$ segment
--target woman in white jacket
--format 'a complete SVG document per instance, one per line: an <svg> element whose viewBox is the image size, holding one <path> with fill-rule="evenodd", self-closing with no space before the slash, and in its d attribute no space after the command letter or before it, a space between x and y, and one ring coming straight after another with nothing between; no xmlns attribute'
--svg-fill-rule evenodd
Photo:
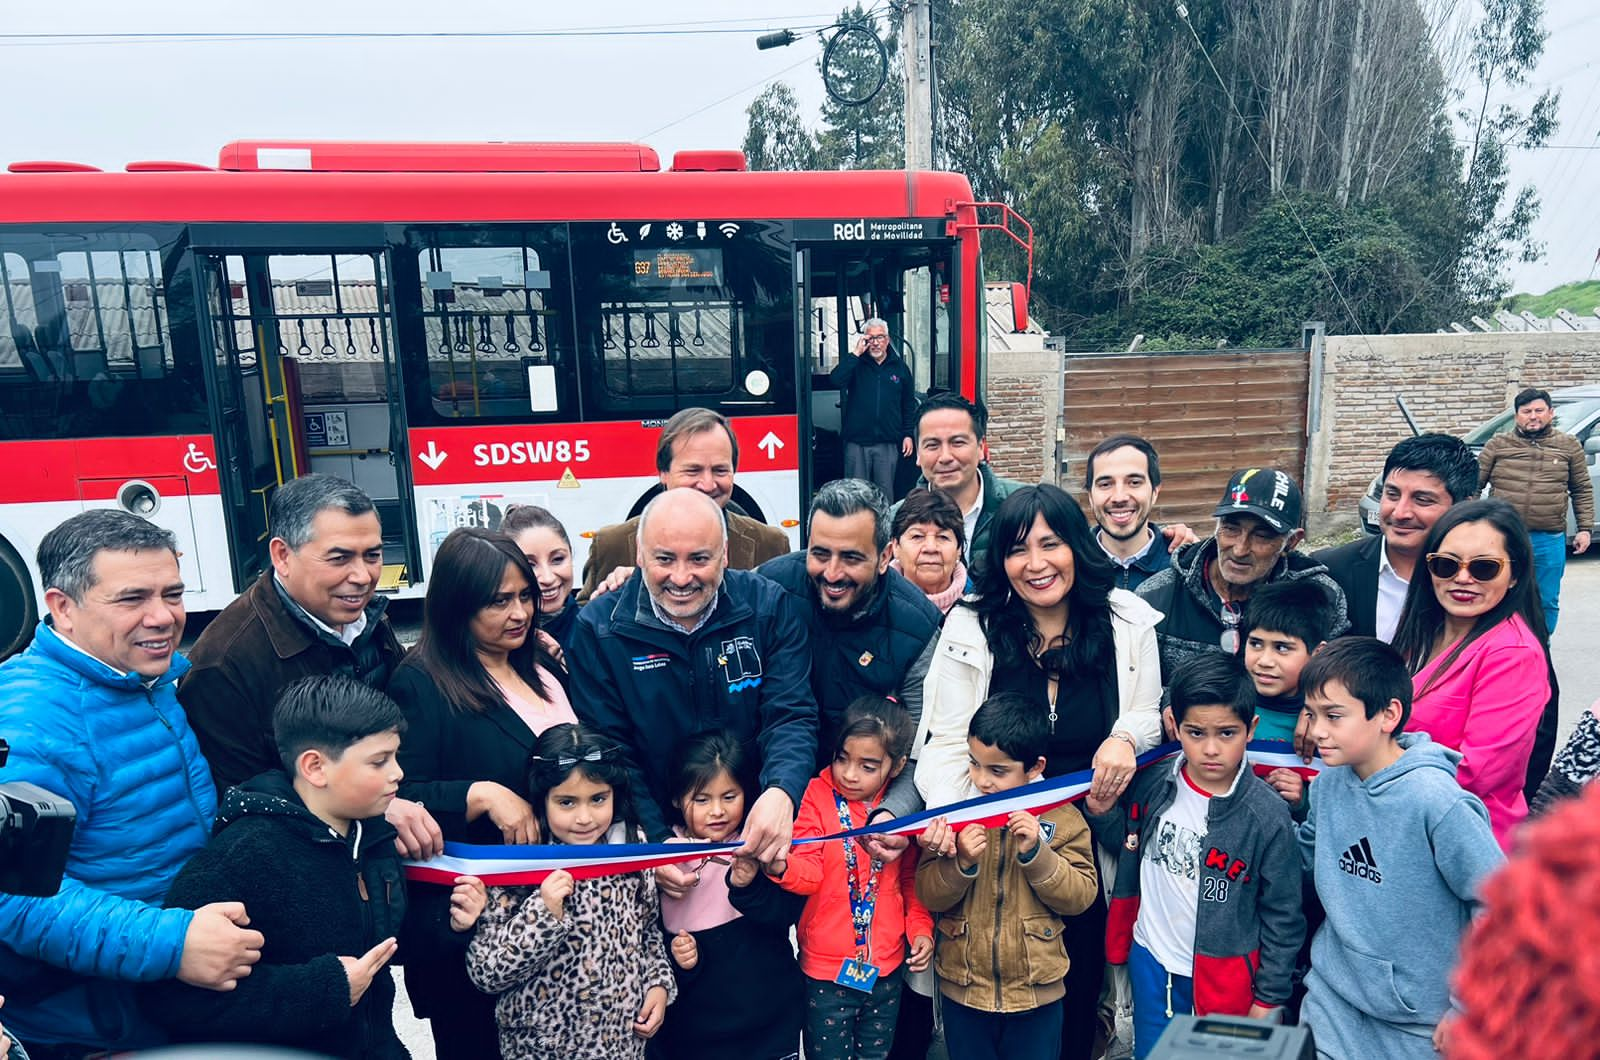
<svg viewBox="0 0 1600 1060"><path fill-rule="evenodd" d="M1136 755L1161 742L1160 671L1155 629L1161 614L1133 594L1114 588L1113 566L1095 542L1079 506L1057 486L1041 485L1013 491L998 509L977 579L977 593L950 610L924 683L924 702L916 744L915 782L929 808L965 800L978 794L968 775L967 729L971 716L989 696L1016 691L1037 702L1051 724L1046 777L1093 768L1093 789L1115 798L1133 778ZM1067 919L1064 935L1071 966L1065 986L1063 1058L1089 1056L1098 1024L1097 1007L1104 967L1105 904L1103 898L1084 915Z"/></svg>

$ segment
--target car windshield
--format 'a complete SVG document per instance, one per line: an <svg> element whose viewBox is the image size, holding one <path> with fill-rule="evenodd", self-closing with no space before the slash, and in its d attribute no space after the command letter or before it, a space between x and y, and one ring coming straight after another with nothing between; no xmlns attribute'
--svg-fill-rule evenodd
<svg viewBox="0 0 1600 1060"><path fill-rule="evenodd" d="M1554 402L1554 425L1557 430L1575 434L1600 411L1600 397L1565 399L1555 397ZM1468 433L1463 439L1469 446L1481 447L1493 436L1510 430L1515 425L1513 412L1507 411Z"/></svg>

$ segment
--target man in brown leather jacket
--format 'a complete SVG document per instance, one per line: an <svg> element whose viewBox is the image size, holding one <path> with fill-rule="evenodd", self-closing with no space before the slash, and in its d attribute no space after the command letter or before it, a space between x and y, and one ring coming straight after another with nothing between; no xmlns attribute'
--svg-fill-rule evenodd
<svg viewBox="0 0 1600 1060"><path fill-rule="evenodd" d="M269 510L269 569L208 625L188 654L192 667L179 683L178 696L212 771L219 794L260 773L283 769L270 722L279 691L297 679L311 675L342 674L382 690L403 652L385 613L387 598L376 594L383 558L381 525L372 499L352 483L329 475L312 473L287 482L274 492ZM387 813L407 857L428 857L442 850L442 832L421 804L395 798Z"/></svg>
<svg viewBox="0 0 1600 1060"><path fill-rule="evenodd" d="M1528 530L1533 547L1536 578L1549 632L1554 633L1558 616L1560 584L1566 564L1566 514L1570 497L1578 529L1571 544L1573 553L1583 553L1589 546L1595 515L1593 491L1583 447L1573 436L1554 429L1552 406L1548 392L1530 387L1519 392L1514 399L1515 429L1492 437L1479 455L1479 484L1516 507Z"/></svg>
<svg viewBox="0 0 1600 1060"><path fill-rule="evenodd" d="M712 498L723 509L727 522L728 569L751 570L767 560L791 551L787 533L748 517L730 505L738 459L738 443L730 424L723 415L705 408L688 408L676 413L663 427L656 453L659 478L663 488L690 487ZM618 568L630 568L636 560L638 517L596 531L584 569L582 599L587 600L599 585Z"/></svg>

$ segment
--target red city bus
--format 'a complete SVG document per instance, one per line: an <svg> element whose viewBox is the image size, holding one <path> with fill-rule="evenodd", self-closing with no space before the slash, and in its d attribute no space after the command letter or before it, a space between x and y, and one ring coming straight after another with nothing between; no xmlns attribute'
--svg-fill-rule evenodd
<svg viewBox="0 0 1600 1060"><path fill-rule="evenodd" d="M945 172L746 173L739 152L680 152L664 172L654 151L635 144L236 142L223 148L217 168L176 162L130 163L122 174L62 162L13 163L0 186L0 460L0 656L24 643L39 612L34 552L45 531L84 508L120 505L175 532L191 611L225 607L267 564L266 506L279 483L314 470L356 481L378 504L385 532L385 591L420 596L438 543L458 525L496 525L507 503L546 505L569 527L580 568L593 530L636 512L655 484L655 433L678 408L706 405L730 416L741 447L736 501L753 516L797 532L812 485L840 473L837 394L826 376L869 315L885 318L922 391L950 389L981 397L986 323L978 232L1011 224L983 224L966 178Z"/></svg>

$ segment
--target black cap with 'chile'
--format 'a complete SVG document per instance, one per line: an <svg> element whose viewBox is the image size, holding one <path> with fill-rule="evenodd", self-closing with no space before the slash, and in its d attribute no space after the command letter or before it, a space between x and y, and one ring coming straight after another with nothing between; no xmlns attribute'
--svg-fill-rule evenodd
<svg viewBox="0 0 1600 1060"><path fill-rule="evenodd" d="M1279 470L1251 468L1236 472L1230 480L1224 496L1213 514L1218 517L1234 514L1250 514L1258 517L1279 534L1286 534L1300 527L1302 512L1302 496L1299 487L1289 475Z"/></svg>

